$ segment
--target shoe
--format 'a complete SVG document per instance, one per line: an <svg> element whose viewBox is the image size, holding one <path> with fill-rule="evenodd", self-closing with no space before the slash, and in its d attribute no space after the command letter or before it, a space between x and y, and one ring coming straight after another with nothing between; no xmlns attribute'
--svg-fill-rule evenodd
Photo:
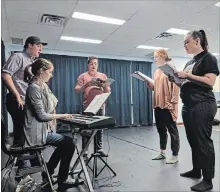
<svg viewBox="0 0 220 192"><path fill-rule="evenodd" d="M57 190L61 192L62 192L69 188L75 187L79 185L84 183L84 180L80 179L72 179L68 178L67 180L60 182L62 181L58 181L58 188Z"/></svg>
<svg viewBox="0 0 220 192"><path fill-rule="evenodd" d="M160 154L153 158L151 159L154 160L159 160L166 159L166 157L165 153L160 153Z"/></svg>
<svg viewBox="0 0 220 192"><path fill-rule="evenodd" d="M184 173L181 173L180 176L190 178L196 178L197 179L201 178L201 171L192 170Z"/></svg>
<svg viewBox="0 0 220 192"><path fill-rule="evenodd" d="M106 153L101 149L102 150L98 150L97 153L99 153L101 157L108 157L108 154Z"/></svg>
<svg viewBox="0 0 220 192"><path fill-rule="evenodd" d="M172 156L168 161L167 159L166 164L174 164L178 162L178 156Z"/></svg>
<svg viewBox="0 0 220 192"><path fill-rule="evenodd" d="M203 179L202 181L195 185L191 187L191 190L194 191L202 192L210 190L213 188L212 180L207 180Z"/></svg>

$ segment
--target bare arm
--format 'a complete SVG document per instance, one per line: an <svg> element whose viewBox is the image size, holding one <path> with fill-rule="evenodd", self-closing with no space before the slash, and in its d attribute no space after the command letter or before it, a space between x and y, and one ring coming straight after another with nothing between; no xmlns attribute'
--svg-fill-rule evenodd
<svg viewBox="0 0 220 192"><path fill-rule="evenodd" d="M90 83L89 82L83 85L80 81L79 79L76 84L75 89L76 93L84 92L85 89L90 86Z"/></svg>
<svg viewBox="0 0 220 192"><path fill-rule="evenodd" d="M201 82L213 87L216 81L216 76L217 78L216 74L210 73L208 73L203 76L198 76L188 73L187 75L187 79L196 81Z"/></svg>

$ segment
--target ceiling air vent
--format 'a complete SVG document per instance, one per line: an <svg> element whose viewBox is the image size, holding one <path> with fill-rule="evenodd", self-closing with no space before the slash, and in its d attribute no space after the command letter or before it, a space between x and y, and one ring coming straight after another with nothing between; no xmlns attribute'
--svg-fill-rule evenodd
<svg viewBox="0 0 220 192"><path fill-rule="evenodd" d="M64 17L55 15L43 14L41 17L40 22L41 24L48 25L56 26L58 27L63 26L66 20L66 18Z"/></svg>
<svg viewBox="0 0 220 192"><path fill-rule="evenodd" d="M155 38L157 39L164 40L168 40L173 38L175 36L173 34L165 32L162 33Z"/></svg>
<svg viewBox="0 0 220 192"><path fill-rule="evenodd" d="M12 39L12 44L21 45L23 45L23 39L19 38L13 38L12 36L11 41Z"/></svg>

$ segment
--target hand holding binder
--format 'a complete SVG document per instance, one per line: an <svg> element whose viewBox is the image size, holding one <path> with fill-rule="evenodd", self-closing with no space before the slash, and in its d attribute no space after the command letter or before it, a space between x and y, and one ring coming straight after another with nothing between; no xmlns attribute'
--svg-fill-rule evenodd
<svg viewBox="0 0 220 192"><path fill-rule="evenodd" d="M132 76L138 79L149 83L153 85L154 85L154 80L149 77L138 71L136 71L130 76Z"/></svg>
<svg viewBox="0 0 220 192"><path fill-rule="evenodd" d="M176 71L175 67L171 66L171 65L167 63L165 64L157 67L160 69L165 73L163 74L166 74L171 82L173 82L178 85L181 85L185 80L178 77L177 73L177 69Z"/></svg>

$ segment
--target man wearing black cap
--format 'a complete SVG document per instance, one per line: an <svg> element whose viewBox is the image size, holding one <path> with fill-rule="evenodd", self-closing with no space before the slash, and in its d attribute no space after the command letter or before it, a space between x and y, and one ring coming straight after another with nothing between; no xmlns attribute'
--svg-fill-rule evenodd
<svg viewBox="0 0 220 192"><path fill-rule="evenodd" d="M7 109L12 118L13 124L13 131L14 137L13 146L23 146L24 142L23 126L24 124L24 106L25 96L28 85L24 80L24 70L26 66L33 63L36 57L39 57L40 53L42 50L43 46L47 45L47 43L42 42L39 37L31 36L26 39L23 52L14 53L10 56L5 65L3 66L1 74L2 79L9 92L6 97L6 103Z"/></svg>

